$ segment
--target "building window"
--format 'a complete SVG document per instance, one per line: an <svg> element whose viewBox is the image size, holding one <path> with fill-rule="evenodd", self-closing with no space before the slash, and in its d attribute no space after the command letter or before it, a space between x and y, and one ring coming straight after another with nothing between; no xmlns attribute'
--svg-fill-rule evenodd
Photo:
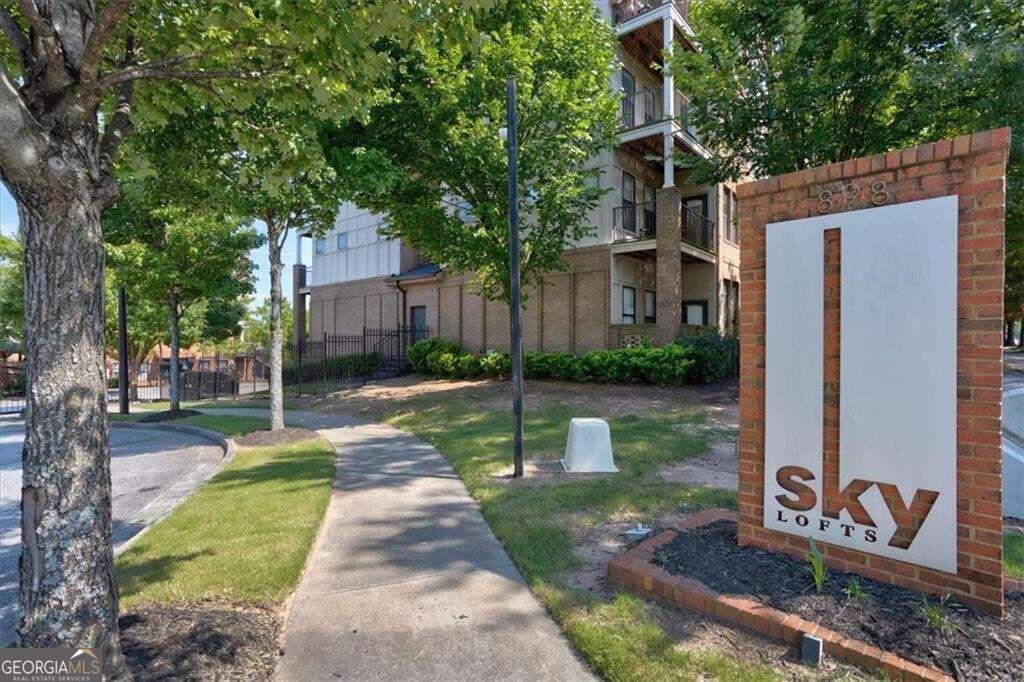
<svg viewBox="0 0 1024 682"><path fill-rule="evenodd" d="M621 185L622 201L621 205L622 219L622 227L626 232L636 235L636 212L635 208L636 198L636 179L629 173L623 170Z"/></svg>
<svg viewBox="0 0 1024 682"><path fill-rule="evenodd" d="M651 290L645 290L644 311L644 320L645 324L656 324L656 292Z"/></svg>
<svg viewBox="0 0 1024 682"><path fill-rule="evenodd" d="M636 291L634 287L626 286L622 286L622 324L636 324Z"/></svg>
<svg viewBox="0 0 1024 682"><path fill-rule="evenodd" d="M348 247L348 233L339 233L337 236L337 250L346 250Z"/></svg>
<svg viewBox="0 0 1024 682"><path fill-rule="evenodd" d="M326 240L322 238L317 238L314 242L314 254L320 255L324 253L326 248Z"/></svg>
<svg viewBox="0 0 1024 682"><path fill-rule="evenodd" d="M722 237L727 240L733 243L738 243L738 212L737 199L734 191L728 188L724 188L724 196Z"/></svg>
<svg viewBox="0 0 1024 682"><path fill-rule="evenodd" d="M621 102L622 112L622 124L624 128L632 128L635 124L635 107L636 83L634 75L627 69L624 66L621 71L622 98Z"/></svg>
<svg viewBox="0 0 1024 682"><path fill-rule="evenodd" d="M738 329L739 297L739 282L725 279L724 284L726 288L726 330L731 333L736 333Z"/></svg>
<svg viewBox="0 0 1024 682"><path fill-rule="evenodd" d="M706 300L683 301L683 323L688 325L701 326L706 326L708 323L708 301Z"/></svg>

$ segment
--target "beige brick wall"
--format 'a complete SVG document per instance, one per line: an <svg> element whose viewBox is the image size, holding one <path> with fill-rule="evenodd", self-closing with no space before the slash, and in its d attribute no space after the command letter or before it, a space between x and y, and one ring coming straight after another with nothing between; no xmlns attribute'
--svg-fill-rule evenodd
<svg viewBox="0 0 1024 682"><path fill-rule="evenodd" d="M605 347L608 341L610 252L607 245L570 250L565 257L569 270L547 274L542 286L527 288L524 318L524 344L527 349L582 351ZM486 301L473 291L466 277L443 275L433 280L402 284L406 290L406 323L409 307L425 305L428 326L442 337L460 344L468 350L507 349L509 345L509 318L507 305L499 301ZM314 338L325 333L353 333L367 327L390 327L402 322L399 310L401 295L394 285L380 278L312 288L310 302L311 334Z"/></svg>

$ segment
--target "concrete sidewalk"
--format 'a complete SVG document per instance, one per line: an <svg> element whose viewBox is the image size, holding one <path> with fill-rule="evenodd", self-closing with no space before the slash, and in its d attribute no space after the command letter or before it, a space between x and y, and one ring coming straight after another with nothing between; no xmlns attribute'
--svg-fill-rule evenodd
<svg viewBox="0 0 1024 682"><path fill-rule="evenodd" d="M594 678L529 588L493 534L460 479L435 448L401 431L340 416L288 411L287 423L315 429L335 446L338 454L335 486L323 526L294 597L285 631L284 655L278 667L278 680L570 680ZM263 410L212 409L209 413L266 414Z"/></svg>

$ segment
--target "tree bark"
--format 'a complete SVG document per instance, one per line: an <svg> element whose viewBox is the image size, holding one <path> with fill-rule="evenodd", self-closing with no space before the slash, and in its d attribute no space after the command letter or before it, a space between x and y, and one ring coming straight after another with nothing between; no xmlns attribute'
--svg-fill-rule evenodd
<svg viewBox="0 0 1024 682"><path fill-rule="evenodd" d="M4 179L16 200L24 245L25 349L27 357L26 430L22 456L22 552L20 569L22 620L18 631L22 647L93 647L101 653L109 675L116 677L124 673L117 628L118 605L111 540L111 487L104 370L103 242L100 223L101 208L95 200L95 176L88 160L77 156L71 142L41 163L32 178Z"/></svg>
<svg viewBox="0 0 1024 682"><path fill-rule="evenodd" d="M170 411L180 411L180 320L178 309L179 308L177 294L171 294L169 308L170 306L170 366L169 387Z"/></svg>
<svg viewBox="0 0 1024 682"><path fill-rule="evenodd" d="M269 361L270 377L270 427L272 431L284 429L282 368L283 360L283 332L281 324L282 291L281 278L283 267L281 260L281 231L271 220L267 220L269 261L270 265L270 312L269 316L270 336L270 357Z"/></svg>
<svg viewBox="0 0 1024 682"><path fill-rule="evenodd" d="M1006 347L1014 345L1014 337L1013 332L1014 320L1010 319L1006 319L1004 322L1004 336L1003 345Z"/></svg>

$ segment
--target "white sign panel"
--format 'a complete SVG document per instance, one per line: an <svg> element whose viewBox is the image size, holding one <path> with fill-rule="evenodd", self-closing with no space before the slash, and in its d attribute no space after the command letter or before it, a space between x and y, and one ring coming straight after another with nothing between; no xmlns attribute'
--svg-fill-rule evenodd
<svg viewBox="0 0 1024 682"><path fill-rule="evenodd" d="M771 224L766 227L765 527L952 573L956 573L956 389L957 197L933 199ZM837 313L841 324L826 326L826 231L835 238L828 254L839 267L838 312L831 297L830 320ZM825 349L839 347L838 378L825 385ZM838 445L826 445L826 434L836 426L828 411L838 416ZM833 454L826 465L826 448Z"/></svg>

